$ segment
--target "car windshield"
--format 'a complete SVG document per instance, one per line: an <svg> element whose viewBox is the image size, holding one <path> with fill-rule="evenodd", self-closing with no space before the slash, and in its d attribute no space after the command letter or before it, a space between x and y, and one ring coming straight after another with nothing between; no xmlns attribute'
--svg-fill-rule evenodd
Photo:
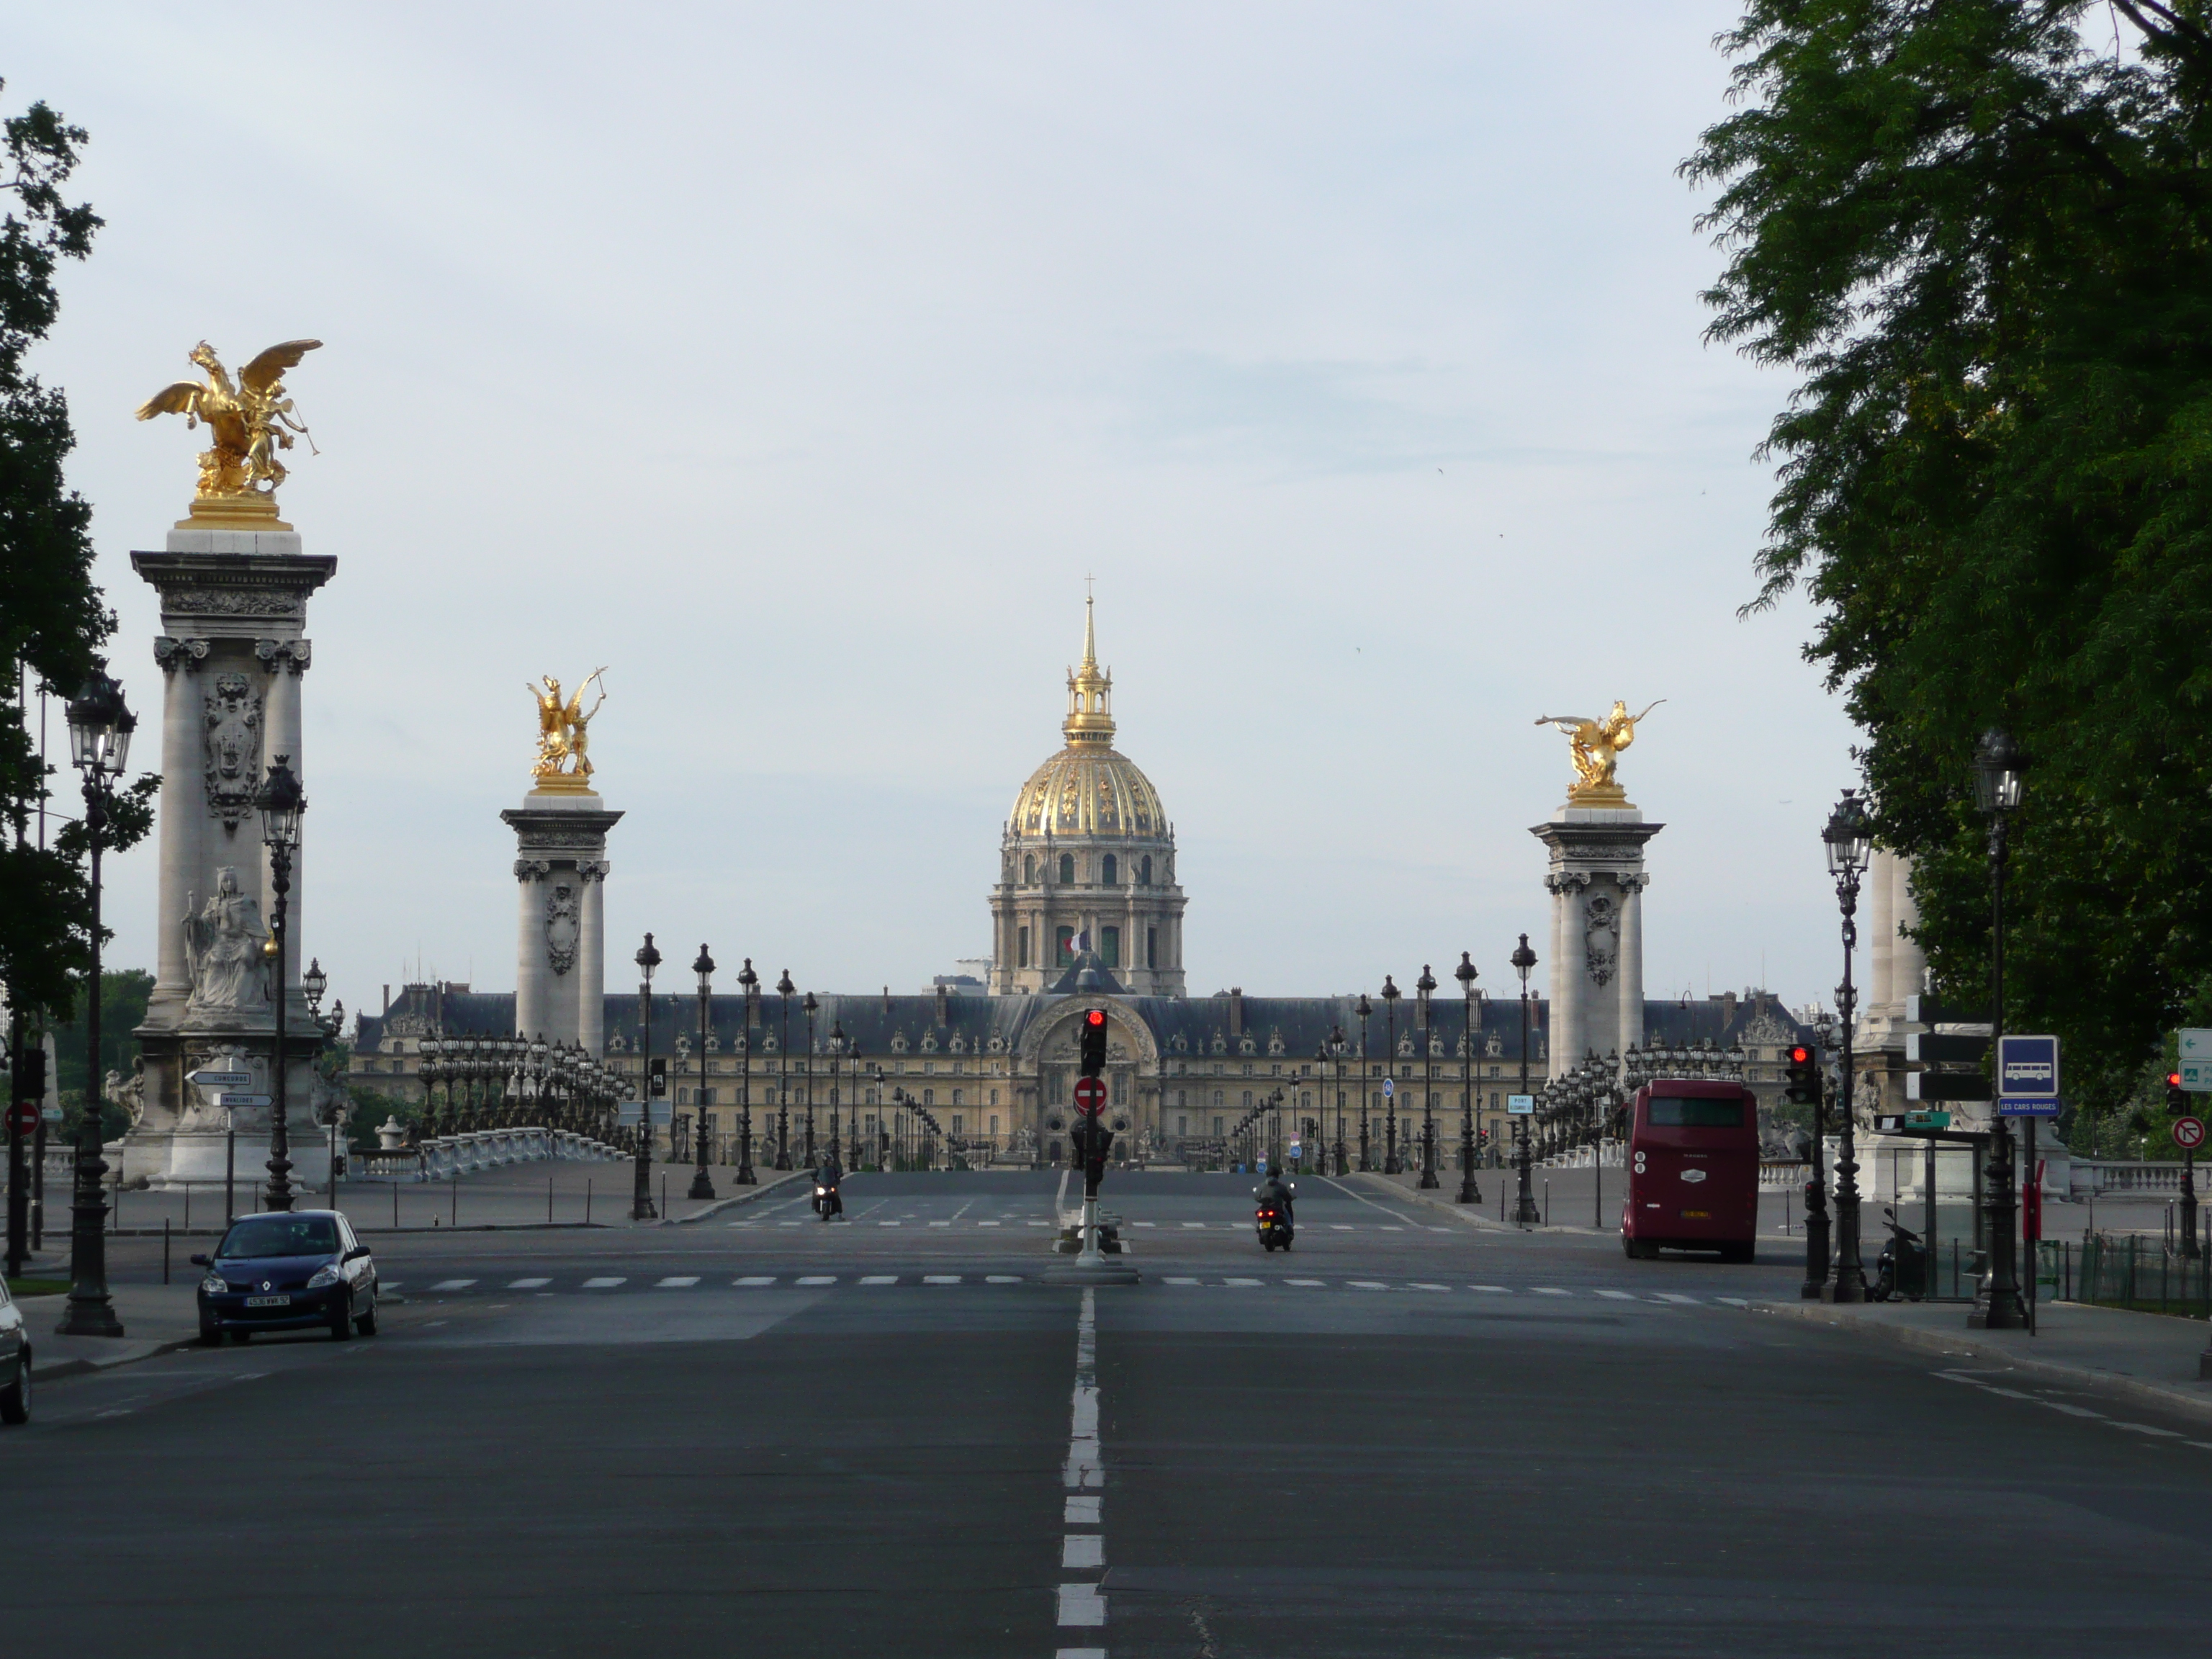
<svg viewBox="0 0 2212 1659"><path fill-rule="evenodd" d="M232 1260L295 1256L331 1254L338 1249L335 1221L328 1216L289 1216L251 1218L234 1224L216 1252L219 1256Z"/></svg>

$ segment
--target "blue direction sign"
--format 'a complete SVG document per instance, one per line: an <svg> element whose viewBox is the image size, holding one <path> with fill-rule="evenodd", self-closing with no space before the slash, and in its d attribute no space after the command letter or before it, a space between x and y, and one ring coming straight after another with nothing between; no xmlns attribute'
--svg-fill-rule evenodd
<svg viewBox="0 0 2212 1659"><path fill-rule="evenodd" d="M1512 1115L1534 1115L1535 1109L1534 1098L1532 1095L1513 1094L1507 1097L1507 1111Z"/></svg>
<svg viewBox="0 0 2212 1659"><path fill-rule="evenodd" d="M2059 1042L2056 1036L2007 1036L2000 1038L1998 1061L1998 1095L2005 1101L2057 1100L2059 1094Z"/></svg>

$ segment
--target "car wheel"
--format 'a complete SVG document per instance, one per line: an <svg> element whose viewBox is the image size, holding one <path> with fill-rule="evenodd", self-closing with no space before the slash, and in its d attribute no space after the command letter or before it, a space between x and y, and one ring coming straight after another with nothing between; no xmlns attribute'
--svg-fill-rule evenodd
<svg viewBox="0 0 2212 1659"><path fill-rule="evenodd" d="M32 1400L31 1352L27 1345L19 1351L15 1382L4 1389L0 1389L0 1421L10 1425L22 1425L30 1419Z"/></svg>
<svg viewBox="0 0 2212 1659"><path fill-rule="evenodd" d="M238 1346L245 1346L250 1342L252 1333L248 1329L236 1328L229 1331L230 1341Z"/></svg>
<svg viewBox="0 0 2212 1659"><path fill-rule="evenodd" d="M352 1297L349 1289L342 1300L334 1303L329 1328L330 1334L333 1340L348 1340L353 1335L352 1319Z"/></svg>
<svg viewBox="0 0 2212 1659"><path fill-rule="evenodd" d="M373 1292L367 1310L359 1316L354 1322L355 1329L362 1336L373 1336L377 1333L378 1324L376 1301Z"/></svg>
<svg viewBox="0 0 2212 1659"><path fill-rule="evenodd" d="M202 1346L219 1346L222 1340L222 1333L219 1327L204 1316L200 1322L198 1340Z"/></svg>

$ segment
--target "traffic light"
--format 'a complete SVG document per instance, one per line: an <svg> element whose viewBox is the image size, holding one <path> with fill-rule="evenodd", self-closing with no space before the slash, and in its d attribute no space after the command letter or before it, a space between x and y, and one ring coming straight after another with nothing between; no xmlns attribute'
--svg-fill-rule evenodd
<svg viewBox="0 0 2212 1659"><path fill-rule="evenodd" d="M2170 1115L2183 1115L2188 1114L2189 1103L2186 1094L2182 1086L2181 1073L2178 1071L2167 1073L2165 1081L2166 1109Z"/></svg>
<svg viewBox="0 0 2212 1659"><path fill-rule="evenodd" d="M1107 1018L1104 1010L1093 1008L1085 1013L1079 1037L1079 1067L1082 1076L1097 1077L1102 1074L1106 1062Z"/></svg>
<svg viewBox="0 0 2212 1659"><path fill-rule="evenodd" d="M1798 1044L1787 1050L1787 1062L1785 1099L1792 1104L1813 1105L1820 1103L1821 1085L1815 1051L1808 1045Z"/></svg>
<svg viewBox="0 0 2212 1659"><path fill-rule="evenodd" d="M662 1056L654 1056L649 1061L649 1092L653 1097L665 1097L667 1094L667 1059Z"/></svg>
<svg viewBox="0 0 2212 1659"><path fill-rule="evenodd" d="M14 1073L13 1099L42 1103L46 1090L46 1056L43 1043L26 1045L21 1053L20 1062Z"/></svg>

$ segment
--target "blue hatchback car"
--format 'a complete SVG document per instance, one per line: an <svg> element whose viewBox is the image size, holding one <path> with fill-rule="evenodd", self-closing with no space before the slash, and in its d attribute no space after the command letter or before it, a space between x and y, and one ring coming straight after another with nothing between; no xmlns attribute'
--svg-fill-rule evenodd
<svg viewBox="0 0 2212 1659"><path fill-rule="evenodd" d="M212 1346L228 1333L234 1341L246 1342L255 1331L326 1328L336 1340L376 1333L378 1280L370 1250L360 1243L343 1214L333 1210L263 1213L235 1219L212 1255L195 1255L191 1261L207 1269L198 1291L201 1341Z"/></svg>

